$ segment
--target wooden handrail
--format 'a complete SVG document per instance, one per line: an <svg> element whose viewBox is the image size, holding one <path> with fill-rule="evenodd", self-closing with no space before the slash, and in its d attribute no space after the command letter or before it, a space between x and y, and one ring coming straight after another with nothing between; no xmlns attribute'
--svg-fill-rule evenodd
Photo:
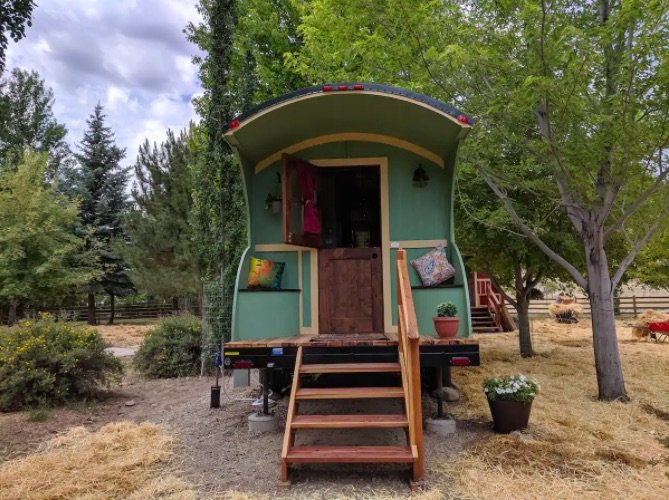
<svg viewBox="0 0 669 500"><path fill-rule="evenodd" d="M419 334L412 293L408 272L405 249L400 249L397 254L397 289L398 311L398 345L403 385L405 394L405 403L409 424L409 444L416 452L414 457L413 472L414 481L421 479L424 474L424 454L420 371L419 344Z"/></svg>
<svg viewBox="0 0 669 500"><path fill-rule="evenodd" d="M488 307L489 311L493 314L496 326L500 328L501 322L501 312L502 302L492 288L490 281L486 281L485 289L488 301Z"/></svg>

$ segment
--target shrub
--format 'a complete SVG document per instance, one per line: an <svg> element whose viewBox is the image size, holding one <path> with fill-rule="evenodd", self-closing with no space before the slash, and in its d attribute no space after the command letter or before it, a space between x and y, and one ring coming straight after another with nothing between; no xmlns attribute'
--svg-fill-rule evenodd
<svg viewBox="0 0 669 500"><path fill-rule="evenodd" d="M440 303L437 307L437 317L455 317L457 314L457 307L451 302L447 302L445 303Z"/></svg>
<svg viewBox="0 0 669 500"><path fill-rule="evenodd" d="M100 385L108 385L122 373L122 366L119 360L104 351L105 345L97 330L70 323L56 323L51 316L43 316L37 321L23 321L17 326L0 332L0 410L4 411L43 405L52 405L94 396Z"/></svg>
<svg viewBox="0 0 669 500"><path fill-rule="evenodd" d="M144 374L152 378L165 378L198 374L200 370L201 344L201 324L199 318L191 315L183 315L164 319L153 329L149 331L134 359L135 366Z"/></svg>

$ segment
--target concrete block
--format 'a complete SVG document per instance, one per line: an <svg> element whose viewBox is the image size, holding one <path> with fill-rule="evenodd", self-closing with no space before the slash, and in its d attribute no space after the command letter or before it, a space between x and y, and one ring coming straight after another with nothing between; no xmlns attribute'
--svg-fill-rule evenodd
<svg viewBox="0 0 669 500"><path fill-rule="evenodd" d="M275 431L277 428L277 419L275 415L268 415L253 413L248 416L249 428L249 432L255 434L271 432Z"/></svg>
<svg viewBox="0 0 669 500"><path fill-rule="evenodd" d="M454 434L456 431L456 421L448 416L447 418L437 419L430 418L426 419L425 424L425 429L430 433L442 436L446 436Z"/></svg>
<svg viewBox="0 0 669 500"><path fill-rule="evenodd" d="M232 376L233 380L233 388L246 387L250 385L250 369L235 369Z"/></svg>
<svg viewBox="0 0 669 500"><path fill-rule="evenodd" d="M445 402L454 402L459 401L460 397L459 390L454 387L444 387L441 389L442 399ZM438 394L439 390L435 389L432 393L432 396L438 400Z"/></svg>

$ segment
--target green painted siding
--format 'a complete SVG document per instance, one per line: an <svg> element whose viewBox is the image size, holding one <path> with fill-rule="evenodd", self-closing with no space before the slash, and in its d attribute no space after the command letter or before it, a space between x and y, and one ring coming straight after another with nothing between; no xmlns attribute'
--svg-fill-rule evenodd
<svg viewBox="0 0 669 500"><path fill-rule="evenodd" d="M238 295L237 308L237 335L232 339L248 339L299 335L299 292L272 291L264 292L240 291Z"/></svg>
<svg viewBox="0 0 669 500"><path fill-rule="evenodd" d="M461 321L458 336L467 336L471 332L467 287L462 260L456 247L449 243L453 233L452 220L453 170L455 158L446 158L446 167L442 168L413 153L387 145L359 142L344 142L323 145L301 151L297 155L307 160L329 158L388 157L390 241L447 239L447 254L456 269L455 283L458 287L414 290L414 299L420 334L435 335L432 320L438 302L453 301L458 308ZM273 337L299 334L299 294L288 292L237 292L233 339ZM256 175L252 164L245 162L245 175L251 222L250 240L251 250L257 244L282 244L282 216L265 210L265 199L269 193L276 193L276 175L282 168L278 161ZM297 252L260 252L256 256L287 262L282 284L282 288L298 288ZM303 327L312 326L312 311L318 304L311 304L310 276L313 271L310 267L309 253L304 251L302 260L303 288L301 297L303 310ZM393 324L397 323L396 298L396 250L391 250L391 299ZM418 188L412 182L413 172L420 164L431 179L426 187ZM239 288L245 288L250 256L255 254L250 250L241 264ZM408 259L414 259L425 253L428 249L407 249ZM412 286L421 285L418 274L410 266L409 270Z"/></svg>
<svg viewBox="0 0 669 500"><path fill-rule="evenodd" d="M456 269L456 275L454 281L454 287L442 288L416 289L412 290L420 334L429 336L435 333L431 318L436 314L436 307L439 303L452 301L458 309L458 315L461 320L458 335L464 337L469 336L471 331L470 327L468 293L464 278L464 269L459 258L452 258L457 252L457 248L449 248L449 259ZM421 286L420 276L411 265L410 261L426 253L430 249L407 249L408 267L409 278L412 286ZM391 298L392 304L397 304L397 250L392 249L391 254ZM393 306L392 313L393 324L397 325L397 308Z"/></svg>
<svg viewBox="0 0 669 500"><path fill-rule="evenodd" d="M434 325L432 319L436 314L436 308L439 303L449 301L454 303L458 309L458 314L460 321L458 332L458 336L463 337L468 336L468 318L469 314L466 302L466 289L462 287L458 288L443 288L421 289L413 290L413 295L418 327L420 334L424 336L436 336Z"/></svg>

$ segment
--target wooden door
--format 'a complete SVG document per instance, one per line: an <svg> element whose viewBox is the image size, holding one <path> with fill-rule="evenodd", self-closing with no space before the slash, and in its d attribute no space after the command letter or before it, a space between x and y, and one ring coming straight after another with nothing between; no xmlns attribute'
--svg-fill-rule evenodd
<svg viewBox="0 0 669 500"><path fill-rule="evenodd" d="M383 333L383 312L382 261L380 248L336 248L319 250L318 260L319 264L319 324L321 334L350 333Z"/></svg>

